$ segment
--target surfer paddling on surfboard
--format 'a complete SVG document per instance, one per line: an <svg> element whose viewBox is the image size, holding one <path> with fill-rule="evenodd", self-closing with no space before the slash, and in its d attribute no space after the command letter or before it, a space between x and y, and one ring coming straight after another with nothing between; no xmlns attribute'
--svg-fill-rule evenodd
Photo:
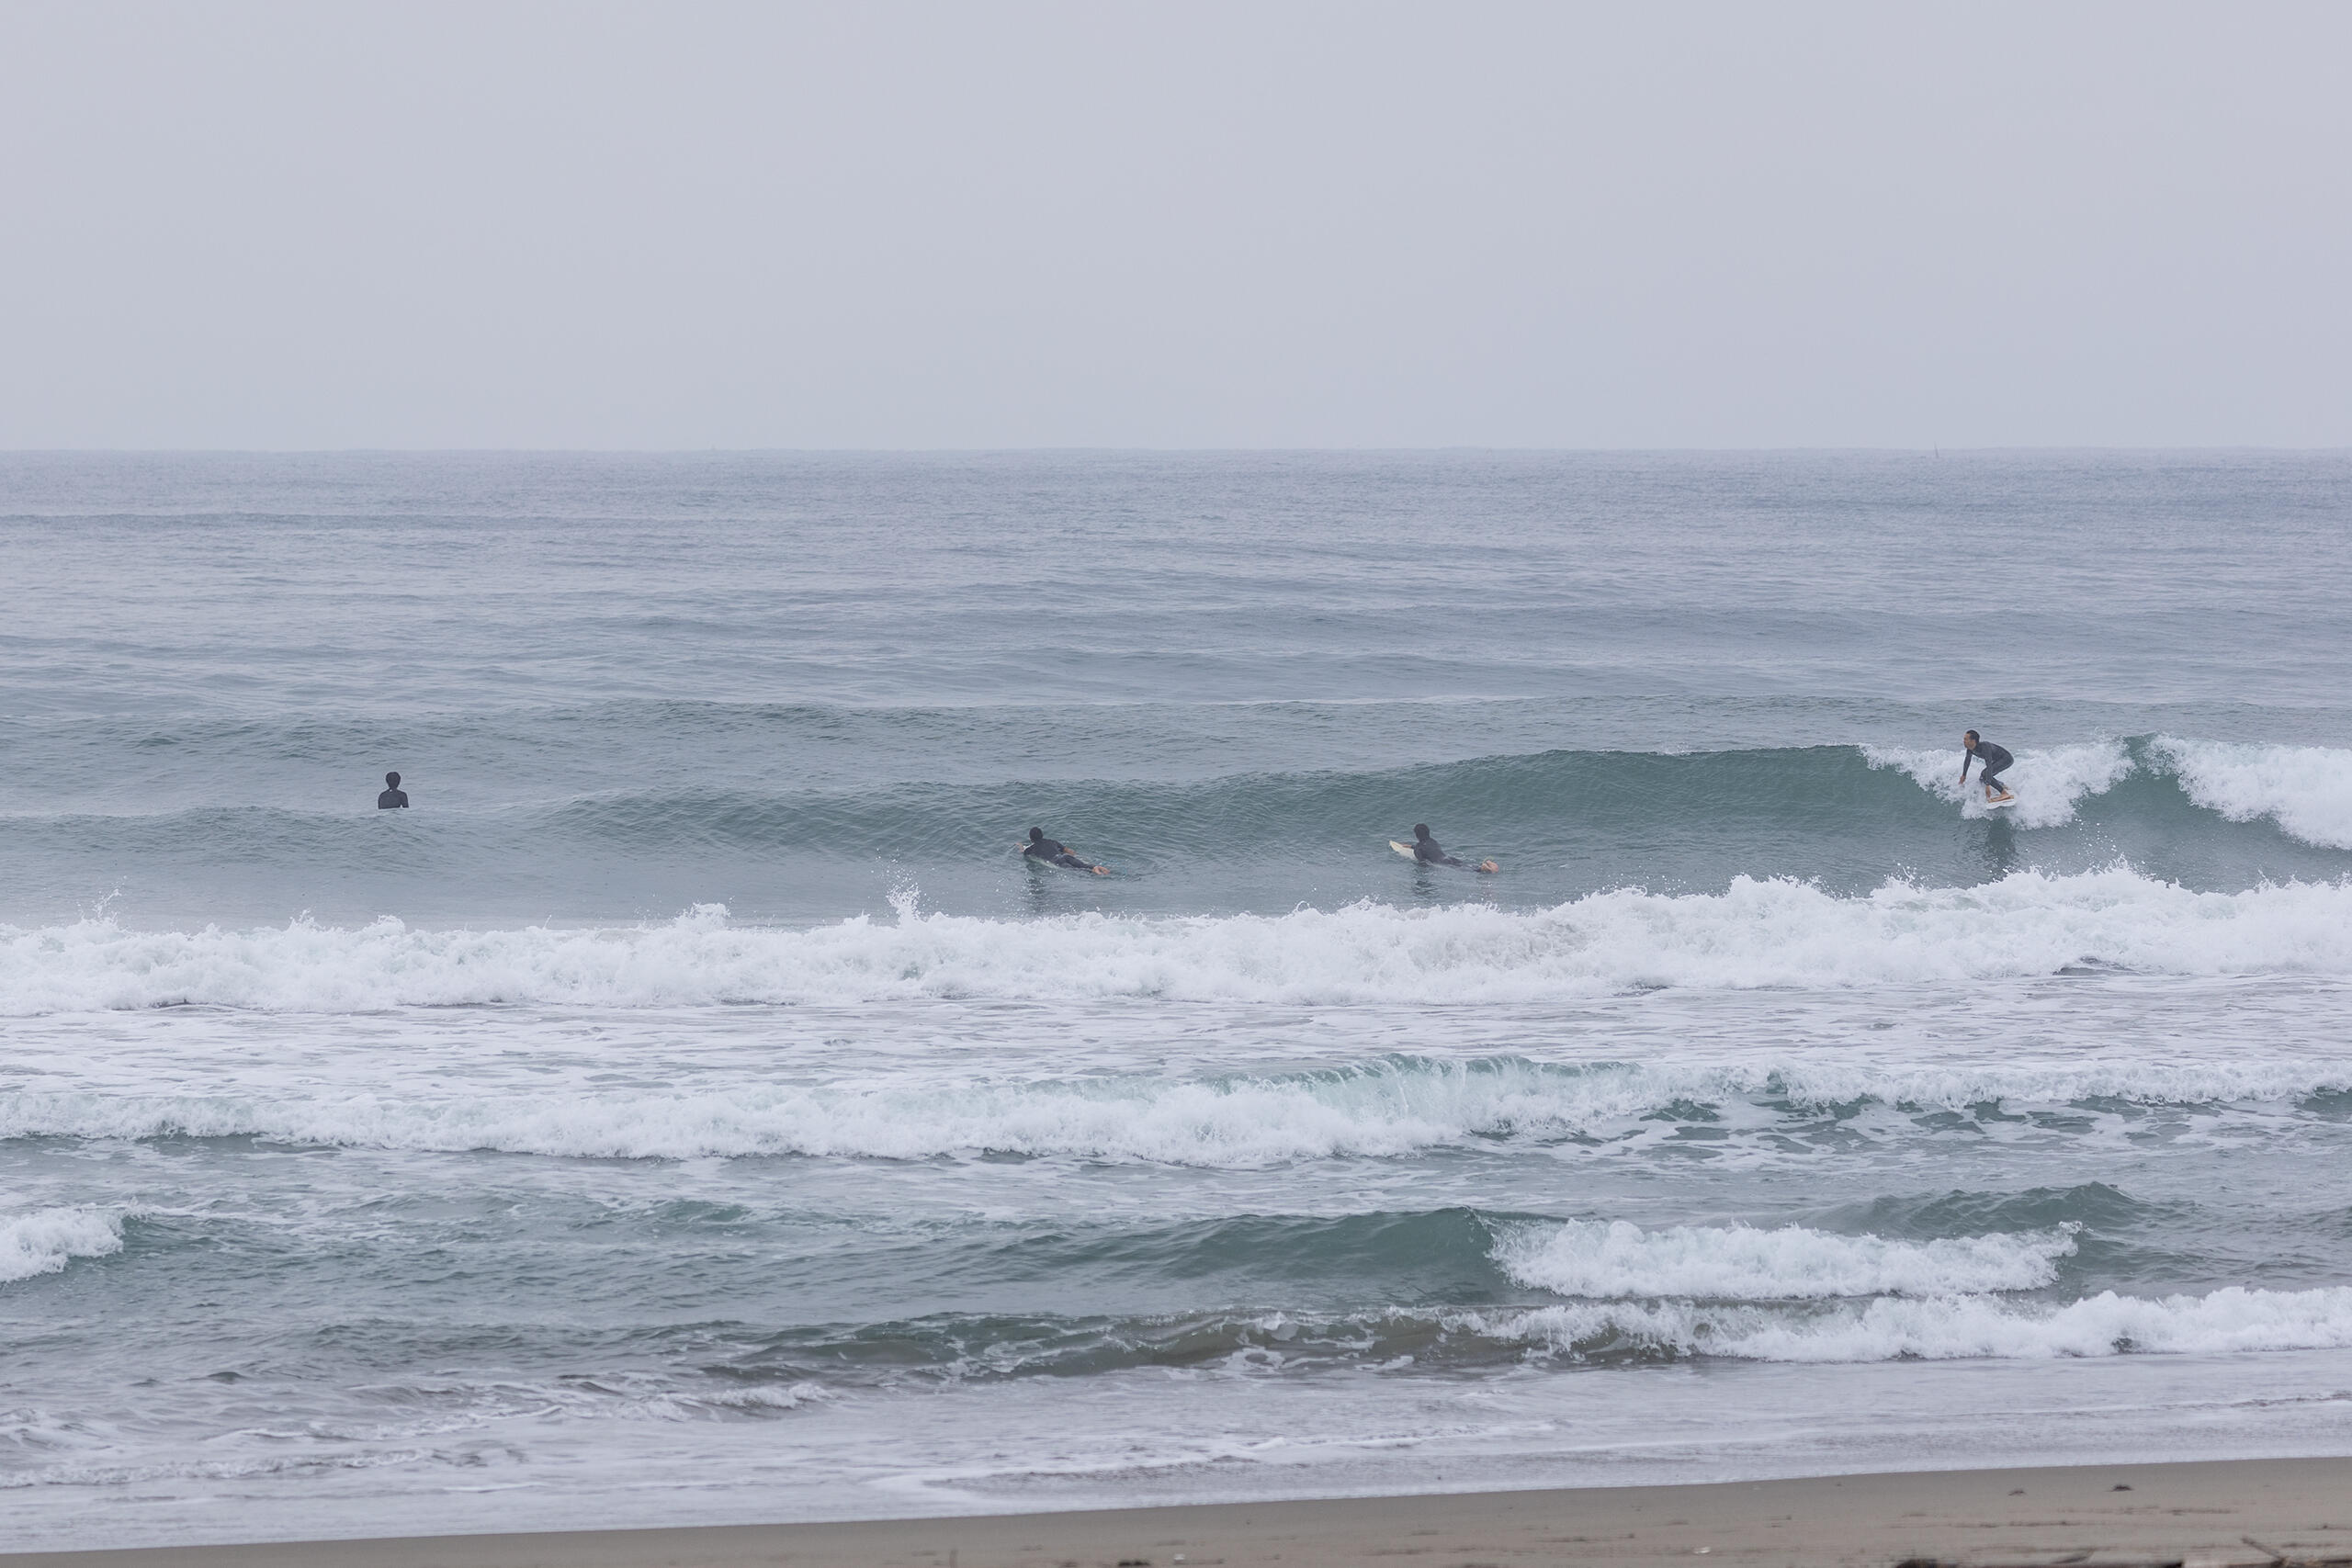
<svg viewBox="0 0 2352 1568"><path fill-rule="evenodd" d="M1465 862L1444 852L1433 838L1428 824L1415 824L1415 842L1408 846L1395 840L1390 841L1393 850L1424 865L1441 865L1476 870L1481 873L1492 874L1500 868L1491 860L1483 861L1471 868Z"/></svg>
<svg viewBox="0 0 2352 1568"><path fill-rule="evenodd" d="M2016 798L2007 785L1999 782L1999 774L2012 764L2014 760L2010 752L1996 744L1982 740L1978 733L1972 729L1965 732L1963 762L1960 781L1964 790L1972 761L1983 763L1979 777L1988 804L1995 805L2008 803Z"/></svg>
<svg viewBox="0 0 2352 1568"><path fill-rule="evenodd" d="M1028 841L1021 847L1024 858L1042 863L1103 875L1111 874L1108 867L1086 862L1059 841L1046 838L1041 828L1034 827L1029 831Z"/></svg>

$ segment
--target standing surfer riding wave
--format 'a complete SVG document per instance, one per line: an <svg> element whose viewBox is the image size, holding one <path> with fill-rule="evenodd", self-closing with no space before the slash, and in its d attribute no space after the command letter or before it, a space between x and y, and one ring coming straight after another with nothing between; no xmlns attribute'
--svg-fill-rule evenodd
<svg viewBox="0 0 2352 1568"><path fill-rule="evenodd" d="M1960 782L1964 790L1972 761L1983 763L1980 778L1988 804L2004 804L2016 798L2006 784L1999 783L1999 776L2014 761L2010 752L1996 744L1982 740L1977 731L1971 729L1964 733L1964 754Z"/></svg>

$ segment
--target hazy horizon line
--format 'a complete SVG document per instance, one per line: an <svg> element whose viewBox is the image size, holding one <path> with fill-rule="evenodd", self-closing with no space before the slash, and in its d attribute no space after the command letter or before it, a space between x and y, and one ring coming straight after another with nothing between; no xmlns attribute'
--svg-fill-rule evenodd
<svg viewBox="0 0 2352 1568"><path fill-rule="evenodd" d="M2352 454L2352 441L2332 446L2296 446L2245 443L2132 445L2081 443L1903 446L1830 444L1761 446L1546 446L1467 444L1330 446L0 446L0 457L308 457L553 456L655 457L731 456L848 457L1120 456L1370 456L1443 455L1591 456L1954 455L2080 453L2148 455L2246 453L2287 455Z"/></svg>

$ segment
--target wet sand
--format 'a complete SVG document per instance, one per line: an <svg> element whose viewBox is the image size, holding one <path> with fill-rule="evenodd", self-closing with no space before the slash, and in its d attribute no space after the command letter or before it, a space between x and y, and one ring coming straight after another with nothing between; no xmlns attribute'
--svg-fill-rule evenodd
<svg viewBox="0 0 2352 1568"><path fill-rule="evenodd" d="M1351 1568L1362 1563L1434 1568L1519 1563L1648 1564L1698 1560L1759 1565L1890 1564L1917 1560L1973 1564L2187 1564L2188 1568L2352 1561L2352 1459L2251 1461L1884 1474L1714 1484L1442 1495L838 1523L432 1537L0 1555L6 1568Z"/></svg>

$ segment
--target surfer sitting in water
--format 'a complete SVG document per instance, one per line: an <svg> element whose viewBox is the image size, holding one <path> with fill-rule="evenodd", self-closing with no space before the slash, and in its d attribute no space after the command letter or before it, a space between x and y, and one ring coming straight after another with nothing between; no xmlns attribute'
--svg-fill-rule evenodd
<svg viewBox="0 0 2352 1568"><path fill-rule="evenodd" d="M1076 870L1089 871L1097 875L1110 875L1108 867L1089 863L1078 856L1061 842L1045 837L1042 828L1033 827L1029 832L1028 841L1021 850L1024 857L1046 863Z"/></svg>
<svg viewBox="0 0 2352 1568"><path fill-rule="evenodd" d="M406 792L400 788L401 775L397 771L385 774L387 788L379 794L378 804L379 809L407 808L410 804Z"/></svg>
<svg viewBox="0 0 2352 1568"><path fill-rule="evenodd" d="M2010 752L1998 745L1982 740L1978 733L1972 729L1965 732L1963 762L1960 782L1964 788L1972 761L1981 761L1983 766L1979 776L1987 802L1997 803L2014 799L2014 795L2006 784L1999 782L1999 774L2015 761Z"/></svg>

